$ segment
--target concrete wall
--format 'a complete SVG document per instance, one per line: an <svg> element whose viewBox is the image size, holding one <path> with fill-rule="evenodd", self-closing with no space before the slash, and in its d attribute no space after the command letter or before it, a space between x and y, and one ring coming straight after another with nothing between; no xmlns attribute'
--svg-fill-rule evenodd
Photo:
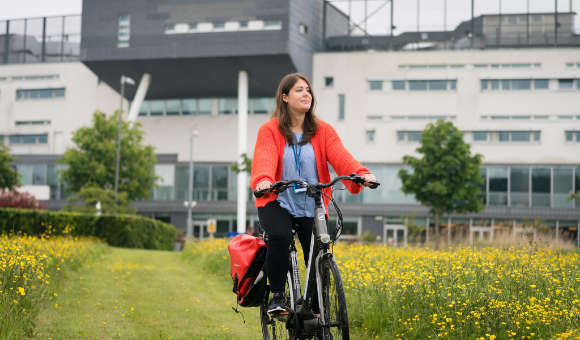
<svg viewBox="0 0 580 340"><path fill-rule="evenodd" d="M17 154L62 154L67 148L72 146L72 133L81 126L90 124L93 113L98 110L110 115L119 108L120 96L107 85L99 80L86 66L79 62L68 63L46 63L19 65L17 64L0 66L0 78L7 78L0 82L0 134L6 135L15 134L48 134L48 144L23 144L9 145L12 153ZM45 88L65 88L65 98L17 100L16 93L17 89L42 89ZM39 75L57 75L52 79L30 80L12 80L12 77L29 76ZM16 126L15 121L37 121L39 120L51 121L49 125L34 126L26 125Z"/></svg>
<svg viewBox="0 0 580 340"><path fill-rule="evenodd" d="M553 118L558 115L580 115L580 90L559 90L557 80L551 80L550 90L492 91L481 91L480 79L557 78L580 78L580 68L566 68L566 62L580 61L580 51L573 49L529 49L507 50L409 52L377 52L319 53L314 55L314 68L313 85L318 101L318 115L336 128L348 149L363 162L400 163L403 155L412 154L419 143L397 142L397 130L422 130L428 122L411 120L391 120L389 115L456 115L454 123L462 130L541 130L541 142L519 143L474 143L471 150L484 154L484 163L491 164L580 164L579 143L565 142L564 130L580 130L580 120L515 120L501 121L480 119L482 115L549 115ZM457 91L391 91L390 80L408 80L457 79ZM416 70L398 68L404 64L482 64L486 63L541 63L541 67L525 69L476 69L469 67L462 69L432 69ZM346 94L346 120L338 121L338 94ZM368 80L384 80L385 91L369 91ZM366 129L376 129L375 143L366 143L365 134ZM334 77L334 87L324 88L324 79L327 75ZM367 115L384 115L383 120L368 120Z"/></svg>

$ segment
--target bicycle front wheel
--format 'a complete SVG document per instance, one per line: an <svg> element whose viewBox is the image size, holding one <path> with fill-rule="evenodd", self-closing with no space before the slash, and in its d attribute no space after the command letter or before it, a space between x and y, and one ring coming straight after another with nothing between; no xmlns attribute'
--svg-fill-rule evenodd
<svg viewBox="0 0 580 340"><path fill-rule="evenodd" d="M349 335L348 316L345 296L342 282L339 270L337 264L332 256L327 256L322 259L319 269L322 281L321 294L322 292L323 320L324 325L322 331L324 340L336 340L340 339L345 340L349 340Z"/></svg>
<svg viewBox="0 0 580 340"><path fill-rule="evenodd" d="M286 318L273 317L268 314L267 309L270 294L267 293L264 301L260 306L260 317L263 336L263 340L294 340L295 338L292 331L288 327L293 320L290 320L292 313ZM295 306L294 294L291 283L291 276L289 272L288 273L285 289L285 304L294 310Z"/></svg>

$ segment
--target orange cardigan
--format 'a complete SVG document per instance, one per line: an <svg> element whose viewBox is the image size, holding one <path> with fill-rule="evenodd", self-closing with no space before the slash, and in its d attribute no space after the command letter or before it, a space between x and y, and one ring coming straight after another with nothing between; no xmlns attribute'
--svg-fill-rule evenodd
<svg viewBox="0 0 580 340"><path fill-rule="evenodd" d="M328 123L319 120L319 125L316 132L311 141L315 155L319 183L327 183L331 180L328 166L329 162L339 176L355 173L361 175L371 173L368 169L363 166L346 150L336 132ZM250 183L251 188L255 190L257 184L264 180L268 180L273 183L281 180L283 165L283 155L286 141L283 135L278 129L278 118L273 118L261 126L258 132L252 164ZM256 207L263 207L268 203L276 199L278 195L268 194L256 199ZM359 193L363 187L348 181L343 182L351 193ZM332 193L330 188L325 188L323 198L325 207L327 207Z"/></svg>

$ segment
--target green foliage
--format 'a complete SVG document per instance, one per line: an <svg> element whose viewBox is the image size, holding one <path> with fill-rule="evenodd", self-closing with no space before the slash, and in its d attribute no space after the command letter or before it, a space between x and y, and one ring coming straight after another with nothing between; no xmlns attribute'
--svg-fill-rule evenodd
<svg viewBox="0 0 580 340"><path fill-rule="evenodd" d="M251 173L252 162L252 158L251 160L246 153L242 153L241 156L241 162L236 162L232 163L231 168L231 170L235 172L235 173L239 173L244 172Z"/></svg>
<svg viewBox="0 0 580 340"><path fill-rule="evenodd" d="M20 186L19 174L16 170L12 168L11 163L15 160L10 154L8 148L4 144L0 142L0 189L7 189L11 190L15 187Z"/></svg>
<svg viewBox="0 0 580 340"><path fill-rule="evenodd" d="M141 216L129 215L105 215L98 216L84 213L0 208L0 233L21 233L27 235L41 235L50 230L50 234L57 235L70 234L74 236L95 236L103 240L112 246L135 248L172 250L174 245L176 230L172 225Z"/></svg>
<svg viewBox="0 0 580 340"><path fill-rule="evenodd" d="M62 173L62 177L70 192L77 193L84 187L95 186L106 190L114 188L116 161L118 112L108 118L98 111L93 115L93 126L79 128L74 134L72 140L76 145L76 149L68 149L60 162L68 166ZM130 201L149 198L156 179L154 172L154 166L156 162L153 147L149 146L143 146L143 132L139 124L122 121L121 157L119 175L119 192L126 192Z"/></svg>
<svg viewBox="0 0 580 340"><path fill-rule="evenodd" d="M404 164L411 166L412 172L402 168L398 174L402 181L402 190L407 194L414 194L416 199L422 204L429 207L437 220L443 214L473 212L483 211L484 206L478 197L481 193L480 185L483 181L480 168L482 156L478 154L471 156L470 145L463 141L463 135L452 123L439 120L434 124L430 123L423 132L420 142L421 146L416 150L423 158L418 158L407 155L403 157Z"/></svg>
<svg viewBox="0 0 580 340"><path fill-rule="evenodd" d="M361 237L361 241L364 243L376 243L377 241L377 235L369 231L366 231L362 233Z"/></svg>
<svg viewBox="0 0 580 340"><path fill-rule="evenodd" d="M126 192L118 192L117 203L115 200L114 191L110 189L104 189L97 187L83 187L80 191L67 199L67 205L65 206L65 210L89 213L96 213L97 211L96 206L99 201L101 205L101 213L107 214L124 213L134 214L137 210L129 206L130 202L128 199Z"/></svg>

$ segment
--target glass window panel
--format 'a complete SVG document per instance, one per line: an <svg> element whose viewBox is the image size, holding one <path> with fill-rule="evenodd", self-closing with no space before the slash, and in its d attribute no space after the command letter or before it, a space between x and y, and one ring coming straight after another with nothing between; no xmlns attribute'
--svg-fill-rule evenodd
<svg viewBox="0 0 580 340"><path fill-rule="evenodd" d="M574 87L574 79L558 79L559 89L573 89Z"/></svg>
<svg viewBox="0 0 580 340"><path fill-rule="evenodd" d="M481 175L482 181L479 186L481 191L479 195L478 194L478 199L485 204L487 204L486 195L486 191L487 169L484 167L482 167L481 170Z"/></svg>
<svg viewBox="0 0 580 340"><path fill-rule="evenodd" d="M515 142L529 142L530 140L530 132L526 131L512 131L511 134L511 140Z"/></svg>
<svg viewBox="0 0 580 340"><path fill-rule="evenodd" d="M500 131L499 134L499 138L500 142L509 142L510 138L510 133L506 131Z"/></svg>
<svg viewBox="0 0 580 340"><path fill-rule="evenodd" d="M149 103L148 101L144 101L141 106L139 112L139 116L146 116L148 113L149 107Z"/></svg>
<svg viewBox="0 0 580 340"><path fill-rule="evenodd" d="M508 181L507 172L507 168L503 167L488 167L489 179L489 205L494 206L507 206L507 187Z"/></svg>
<svg viewBox="0 0 580 340"><path fill-rule="evenodd" d="M574 132L572 131L565 131L566 141L569 142L573 141L574 137Z"/></svg>
<svg viewBox="0 0 580 340"><path fill-rule="evenodd" d="M429 90L447 90L447 81L445 80L429 80L428 82Z"/></svg>
<svg viewBox="0 0 580 340"><path fill-rule="evenodd" d="M502 85L502 89L505 90L510 90L511 86L511 80L507 79L502 79L504 80L501 80Z"/></svg>
<svg viewBox="0 0 580 340"><path fill-rule="evenodd" d="M178 99L169 99L171 100L167 100L165 104L166 106L166 115L179 115L181 110L180 104L180 100Z"/></svg>
<svg viewBox="0 0 580 340"><path fill-rule="evenodd" d="M517 90L527 90L531 89L531 80L529 79L516 79L512 80L512 89Z"/></svg>
<svg viewBox="0 0 580 340"><path fill-rule="evenodd" d="M393 80L392 83L392 89L395 90L404 90L406 89L405 82L404 80Z"/></svg>
<svg viewBox="0 0 580 340"><path fill-rule="evenodd" d="M36 144L37 140L37 136L33 135L21 135L21 142L24 144Z"/></svg>
<svg viewBox="0 0 580 340"><path fill-rule="evenodd" d="M487 90L488 88L488 80L486 79L482 79L481 82L481 90Z"/></svg>
<svg viewBox="0 0 580 340"><path fill-rule="evenodd" d="M537 89L548 89L549 87L549 80L547 79L535 79L534 82L534 88Z"/></svg>
<svg viewBox="0 0 580 340"><path fill-rule="evenodd" d="M210 115L212 114L212 110L213 100L208 98L204 98L206 99L198 99L198 114L203 115Z"/></svg>
<svg viewBox="0 0 580 340"><path fill-rule="evenodd" d="M473 133L473 137L474 141L487 141L488 137L488 133L485 131L474 131Z"/></svg>
<svg viewBox="0 0 580 340"><path fill-rule="evenodd" d="M553 171L554 180L553 178L554 186L554 208L573 208L573 201L569 200L570 194L573 190L573 178L574 168L554 168ZM576 204L578 205L578 200ZM578 185L578 182L575 184Z"/></svg>
<svg viewBox="0 0 580 340"><path fill-rule="evenodd" d="M34 165L26 164L17 164L16 168L21 177L20 176L20 181L22 185L32 185L33 181Z"/></svg>
<svg viewBox="0 0 580 340"><path fill-rule="evenodd" d="M47 183L47 169L46 164L35 164L33 167L33 179L32 184L35 185L46 185Z"/></svg>
<svg viewBox="0 0 580 340"><path fill-rule="evenodd" d="M150 103L150 115L153 116L159 116L163 115L164 111L164 101L162 100L151 100Z"/></svg>
<svg viewBox="0 0 580 340"><path fill-rule="evenodd" d="M339 105L338 120L344 120L345 118L345 95L343 94L339 94L338 97L339 101Z"/></svg>
<svg viewBox="0 0 580 340"><path fill-rule="evenodd" d="M375 138L375 130L367 130L366 132L366 136L367 142L374 142Z"/></svg>
<svg viewBox="0 0 580 340"><path fill-rule="evenodd" d="M533 137L534 141L539 142L541 138L541 131L534 131L533 133Z"/></svg>
<svg viewBox="0 0 580 340"><path fill-rule="evenodd" d="M403 167L399 165L369 164L366 164L370 171L378 178L380 178L381 186L375 190L367 190L363 198L364 203L398 204L417 204L413 195L406 195L401 191L402 183L398 175L398 171Z"/></svg>
<svg viewBox="0 0 580 340"><path fill-rule="evenodd" d="M457 88L457 80L449 80L449 86L450 90L456 90Z"/></svg>
<svg viewBox="0 0 580 340"><path fill-rule="evenodd" d="M580 131L576 131L576 142L580 142Z"/></svg>
<svg viewBox="0 0 580 340"><path fill-rule="evenodd" d="M212 189L213 195L212 200L228 200L228 166L224 165L212 165Z"/></svg>
<svg viewBox="0 0 580 340"><path fill-rule="evenodd" d="M512 167L510 170L510 198L511 206L529 206L529 168L517 167Z"/></svg>
<svg viewBox="0 0 580 340"><path fill-rule="evenodd" d="M220 98L218 101L218 110L219 114L232 114L236 112L237 104L237 99L231 98Z"/></svg>
<svg viewBox="0 0 580 340"><path fill-rule="evenodd" d="M47 134L43 134L38 136L38 143L41 144L47 144L48 140L48 136Z"/></svg>
<svg viewBox="0 0 580 340"><path fill-rule="evenodd" d="M408 135L408 141L412 142L419 141L421 141L420 140L422 136L422 132L419 132L411 131L407 133Z"/></svg>
<svg viewBox="0 0 580 340"><path fill-rule="evenodd" d="M253 101L253 110L254 114L268 114L272 112L273 112L275 104L274 99L274 98L267 97L265 98L255 98L251 101Z"/></svg>
<svg viewBox="0 0 580 340"><path fill-rule="evenodd" d="M182 99L181 103L182 109L182 114L185 115L193 115L197 114L197 100L192 98L188 98L190 99Z"/></svg>
<svg viewBox="0 0 580 340"><path fill-rule="evenodd" d="M209 186L209 173L210 169L209 165L202 164L198 165L194 165L194 187L193 200L208 200Z"/></svg>
<svg viewBox="0 0 580 340"><path fill-rule="evenodd" d="M155 174L159 177L157 181L157 185L168 186L174 186L175 182L175 165L171 164L155 164Z"/></svg>
<svg viewBox="0 0 580 340"><path fill-rule="evenodd" d="M189 174L189 165L177 165L175 169L175 200L186 201L188 200Z"/></svg>
<svg viewBox="0 0 580 340"><path fill-rule="evenodd" d="M371 91L378 91L383 90L383 81L381 80L369 80L369 87Z"/></svg>
<svg viewBox="0 0 580 340"><path fill-rule="evenodd" d="M398 131L397 134L397 140L400 141L404 141L405 139L405 133L401 131Z"/></svg>
<svg viewBox="0 0 580 340"><path fill-rule="evenodd" d="M425 80L410 80L409 83L409 89L413 91L426 91L427 89L427 81Z"/></svg>
<svg viewBox="0 0 580 340"><path fill-rule="evenodd" d="M499 84L500 84L499 80L495 79L491 80L491 89L494 90L498 90L499 88Z"/></svg>
<svg viewBox="0 0 580 340"><path fill-rule="evenodd" d="M551 180L550 175L550 168L532 168L532 207L550 207Z"/></svg>
<svg viewBox="0 0 580 340"><path fill-rule="evenodd" d="M328 87L332 87L334 84L334 78L332 77L325 77L324 80L325 82L325 86Z"/></svg>

